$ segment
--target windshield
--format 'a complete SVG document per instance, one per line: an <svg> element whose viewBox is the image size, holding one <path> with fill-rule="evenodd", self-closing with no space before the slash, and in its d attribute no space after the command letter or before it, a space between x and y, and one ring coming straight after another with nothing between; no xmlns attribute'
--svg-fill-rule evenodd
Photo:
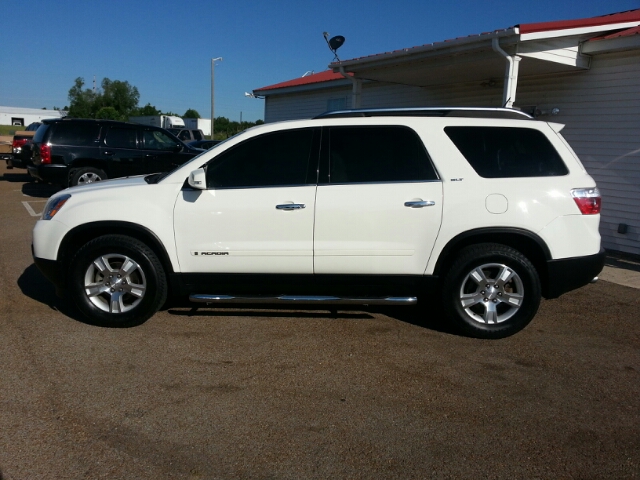
<svg viewBox="0 0 640 480"><path fill-rule="evenodd" d="M167 172L161 173L156 173L148 175L144 177L146 182L152 184L158 183L171 174L184 166L184 164L178 166L172 170ZM224 143L231 138L230 138L219 143L207 150L203 150L201 153L189 160L188 164L195 161L200 158L203 154L208 153Z"/></svg>

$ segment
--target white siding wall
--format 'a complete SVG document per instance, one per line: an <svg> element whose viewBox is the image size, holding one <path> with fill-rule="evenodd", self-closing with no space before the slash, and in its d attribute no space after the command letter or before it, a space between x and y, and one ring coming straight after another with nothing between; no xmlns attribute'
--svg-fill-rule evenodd
<svg viewBox="0 0 640 480"><path fill-rule="evenodd" d="M590 70L570 74L541 77L520 78L517 91L516 106L537 106L540 110L561 109L558 116L541 116L540 120L552 121L565 124L563 133L597 183L603 195L601 231L605 248L640 255L640 51L593 56ZM454 84L426 89L406 86L371 83L363 85L361 107L468 106L502 106L502 83L494 86L484 86L477 84ZM326 111L328 99L347 96L347 109L351 103L351 87L327 89L300 94L269 97L265 106L265 118L266 122L302 118L309 118ZM620 223L629 225L628 234L618 234L617 230Z"/></svg>
<svg viewBox="0 0 640 480"><path fill-rule="evenodd" d="M565 124L562 134L572 146L589 172L595 179L603 195L602 221L600 230L605 248L640 255L640 52L627 52L616 54L593 56L590 70L582 73L549 78L523 79L519 82L516 105L536 105L544 111L555 107L560 109L560 115L539 118ZM617 230L620 223L628 224L628 234L618 234Z"/></svg>
<svg viewBox="0 0 640 480"><path fill-rule="evenodd" d="M327 111L327 102L334 99L345 98L345 108L351 108L351 86L347 86L340 88L333 88L288 95L280 95L268 96L265 101L265 123L287 120L302 119L311 118Z"/></svg>

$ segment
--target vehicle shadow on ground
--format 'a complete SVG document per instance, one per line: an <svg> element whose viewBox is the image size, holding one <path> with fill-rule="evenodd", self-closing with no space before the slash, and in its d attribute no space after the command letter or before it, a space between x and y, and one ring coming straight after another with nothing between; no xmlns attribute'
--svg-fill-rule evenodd
<svg viewBox="0 0 640 480"><path fill-rule="evenodd" d="M52 195L61 190L61 186L54 185L31 182L32 183L24 183L22 187L22 193L27 196L41 198L48 198Z"/></svg>
<svg viewBox="0 0 640 480"><path fill-rule="evenodd" d="M45 278L36 266L33 264L26 268L16 283L24 295L47 306L51 309L57 311L70 318L77 321L88 324L86 320L80 313L72 302L57 297L54 286Z"/></svg>
<svg viewBox="0 0 640 480"><path fill-rule="evenodd" d="M621 254L613 253L608 252L607 257L605 262L605 266L611 267L638 272L640 272L640 259L633 257Z"/></svg>
<svg viewBox="0 0 640 480"><path fill-rule="evenodd" d="M282 310L282 306L277 307L266 305L257 305L245 306L236 304L232 307L219 306L213 307L193 307L189 308L188 306L170 307L167 311L170 315L186 317L249 317L282 318L353 319L374 319L373 315L360 310L356 312L340 310L335 311L328 308L317 309L301 307L304 311L296 309L290 311Z"/></svg>
<svg viewBox="0 0 640 480"><path fill-rule="evenodd" d="M205 307L195 307L191 304L175 303L165 305L162 310L175 317L235 317L290 318L357 320L373 320L376 314L381 314L396 320L443 333L454 333L449 326L437 302L427 301L424 306L419 305L406 307L386 306L366 307L368 306L329 308L315 308L300 305L294 309L282 309L282 306L264 305L244 305ZM17 284L24 295L74 320L89 325L95 325L84 317L73 303L56 295L54 286L46 279L36 266L32 263L18 279Z"/></svg>
<svg viewBox="0 0 640 480"><path fill-rule="evenodd" d="M5 173L0 177L0 181L5 181L13 183L33 182L34 180L28 173L24 172L18 173Z"/></svg>
<svg viewBox="0 0 640 480"><path fill-rule="evenodd" d="M452 328L445 315L444 311L438 301L423 299L420 303L414 306L405 307L395 306L387 306L379 307L371 310L403 322L423 328L443 333L452 334L457 336L460 334Z"/></svg>
<svg viewBox="0 0 640 480"><path fill-rule="evenodd" d="M340 307L332 309L328 306L317 308L301 305L294 309L287 310L281 305L257 305L245 306L238 304L231 306L198 307L183 305L169 307L167 311L170 315L182 317L235 317L290 318L324 319L331 320L373 320L376 314L381 314L394 319L423 328L444 333L456 334L446 320L440 307L433 307L433 302L429 302L429 308L420 305L407 307L389 306L376 306Z"/></svg>
<svg viewBox="0 0 640 480"><path fill-rule="evenodd" d="M22 194L32 197L43 198L47 198L62 189L60 186L48 184L38 183L30 176L26 173L5 173L0 177L0 181L6 181L12 183L23 183L22 190Z"/></svg>

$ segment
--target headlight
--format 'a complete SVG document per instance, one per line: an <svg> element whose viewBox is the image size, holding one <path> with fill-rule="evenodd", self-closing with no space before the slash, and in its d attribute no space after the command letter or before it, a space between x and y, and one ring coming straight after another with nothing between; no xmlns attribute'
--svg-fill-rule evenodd
<svg viewBox="0 0 640 480"><path fill-rule="evenodd" d="M69 194L65 194L55 197L51 198L47 203L44 210L42 218L44 220L49 220L54 217L67 201L72 196Z"/></svg>

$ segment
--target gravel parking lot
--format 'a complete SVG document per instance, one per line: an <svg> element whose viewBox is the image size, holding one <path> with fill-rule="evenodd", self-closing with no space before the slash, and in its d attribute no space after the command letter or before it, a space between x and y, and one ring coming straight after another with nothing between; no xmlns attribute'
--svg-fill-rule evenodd
<svg viewBox="0 0 640 480"><path fill-rule="evenodd" d="M30 255L31 230L53 188L29 182L23 170L7 170L2 161L0 176L0 317L0 479L164 479L449 478L544 479L640 478L640 290L603 280L552 301L544 301L536 318L522 333L500 341L481 341L450 334L437 308L341 310L335 315L323 310L210 309L168 308L137 328L107 329L85 324L72 307L56 299L51 285L37 272Z"/></svg>

